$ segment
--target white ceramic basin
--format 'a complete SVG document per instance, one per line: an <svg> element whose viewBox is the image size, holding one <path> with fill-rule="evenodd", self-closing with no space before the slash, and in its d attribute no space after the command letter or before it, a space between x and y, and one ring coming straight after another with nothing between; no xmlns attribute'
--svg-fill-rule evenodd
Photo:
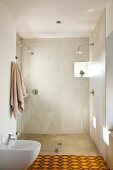
<svg viewBox="0 0 113 170"><path fill-rule="evenodd" d="M25 170L31 165L38 155L40 151L41 147L41 144L39 142L30 140L15 140L13 141L9 141L11 142L7 145L1 145L0 148L0 170Z"/></svg>

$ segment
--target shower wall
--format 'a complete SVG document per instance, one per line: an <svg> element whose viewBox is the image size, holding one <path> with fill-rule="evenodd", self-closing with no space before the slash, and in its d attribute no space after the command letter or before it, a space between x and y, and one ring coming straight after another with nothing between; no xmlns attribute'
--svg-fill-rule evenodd
<svg viewBox="0 0 113 170"><path fill-rule="evenodd" d="M22 133L43 134L70 134L85 133L89 133L89 78L74 78L74 61L89 61L89 53L88 48L83 48L84 53L81 55L76 54L77 47L82 44L87 44L90 40L87 38L61 38L57 39L22 39L24 45L22 48L22 70L26 85L29 95L25 100L25 112L22 116ZM38 89L38 95L33 95L32 89ZM28 50L28 45L32 50ZM34 54L30 52L33 50Z"/></svg>

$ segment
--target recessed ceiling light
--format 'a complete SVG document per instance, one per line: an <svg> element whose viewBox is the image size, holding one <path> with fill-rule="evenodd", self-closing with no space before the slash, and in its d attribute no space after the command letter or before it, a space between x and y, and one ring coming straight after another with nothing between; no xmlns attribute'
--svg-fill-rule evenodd
<svg viewBox="0 0 113 170"><path fill-rule="evenodd" d="M56 21L57 24L61 24L61 21L59 20Z"/></svg>

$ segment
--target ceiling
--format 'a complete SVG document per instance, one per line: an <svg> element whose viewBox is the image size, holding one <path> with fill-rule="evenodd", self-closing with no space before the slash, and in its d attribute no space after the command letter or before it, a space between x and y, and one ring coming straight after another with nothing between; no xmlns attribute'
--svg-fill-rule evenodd
<svg viewBox="0 0 113 170"><path fill-rule="evenodd" d="M14 16L16 20L17 26L17 31L19 35L23 38L41 38L72 37L88 37L95 26L98 20L101 15L103 10L106 6L109 1L110 0L1 0L5 5L12 13ZM60 24L56 24L57 19L62 21L62 23Z"/></svg>

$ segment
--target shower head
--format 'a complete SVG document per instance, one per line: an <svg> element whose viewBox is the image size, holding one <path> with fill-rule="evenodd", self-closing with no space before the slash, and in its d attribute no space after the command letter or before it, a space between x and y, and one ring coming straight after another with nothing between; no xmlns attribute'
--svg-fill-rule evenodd
<svg viewBox="0 0 113 170"><path fill-rule="evenodd" d="M79 48L76 52L78 54L82 54L84 52L80 51L80 50Z"/></svg>
<svg viewBox="0 0 113 170"><path fill-rule="evenodd" d="M28 46L27 50L30 52L34 51L33 50L29 45Z"/></svg>
<svg viewBox="0 0 113 170"><path fill-rule="evenodd" d="M28 44L27 51L30 52L31 55L34 55L34 51Z"/></svg>
<svg viewBox="0 0 113 170"><path fill-rule="evenodd" d="M89 43L91 44L81 45L79 46L77 51L75 52L78 54L82 54L83 52L79 49L82 47L91 46L89 45L94 46L94 43Z"/></svg>
<svg viewBox="0 0 113 170"><path fill-rule="evenodd" d="M16 44L17 47L22 47L24 45L22 44Z"/></svg>

